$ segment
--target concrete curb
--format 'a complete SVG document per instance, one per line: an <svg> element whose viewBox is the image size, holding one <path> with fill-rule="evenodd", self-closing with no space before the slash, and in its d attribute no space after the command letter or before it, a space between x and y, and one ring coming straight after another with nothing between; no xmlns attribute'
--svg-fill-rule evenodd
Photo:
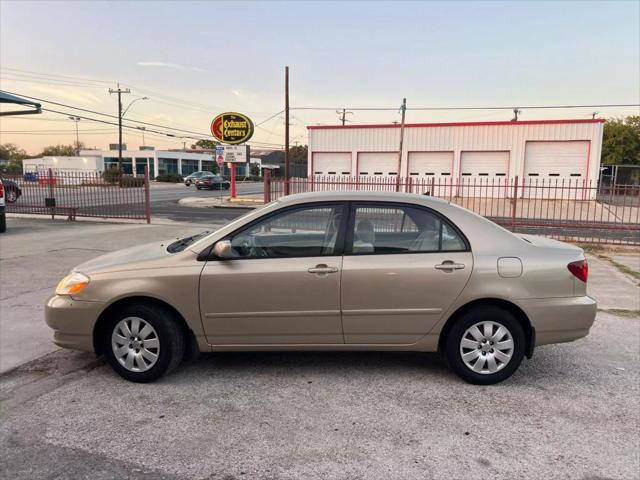
<svg viewBox="0 0 640 480"><path fill-rule="evenodd" d="M185 197L178 200L178 204L183 206L197 208L210 208L233 209L253 209L262 204L257 202L244 202L240 200L232 202L226 200L222 202L217 198L201 197Z"/></svg>

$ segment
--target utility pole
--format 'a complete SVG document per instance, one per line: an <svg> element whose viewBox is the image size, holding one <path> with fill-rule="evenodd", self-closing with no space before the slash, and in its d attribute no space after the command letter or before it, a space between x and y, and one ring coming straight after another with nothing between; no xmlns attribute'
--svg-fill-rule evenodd
<svg viewBox="0 0 640 480"><path fill-rule="evenodd" d="M353 112L347 111L343 108L341 113L338 109L336 112L340 117L341 123L343 127L347 121L346 119L346 115L348 114L353 115Z"/></svg>
<svg viewBox="0 0 640 480"><path fill-rule="evenodd" d="M289 195L289 67L285 65L285 140L284 163L284 175L285 179L284 190L285 195Z"/></svg>
<svg viewBox="0 0 640 480"><path fill-rule="evenodd" d="M403 102L401 108L400 107L401 113L400 140L399 144L398 165L396 177L396 191L399 192L400 190L400 181L402 158L403 147L404 131L405 125L406 103L406 98L403 98Z"/></svg>
<svg viewBox="0 0 640 480"><path fill-rule="evenodd" d="M76 134L76 154L78 157L80 152L79 135L78 128L78 124L81 119L80 117L74 116L69 116L68 118L73 121L75 122Z"/></svg>
<svg viewBox="0 0 640 480"><path fill-rule="evenodd" d="M123 114L122 109L121 93L131 93L129 88L125 89L121 89L118 82L117 89L109 89L109 94L118 93L118 118L119 136L118 149L119 153L118 158L118 170L122 172L122 118Z"/></svg>
<svg viewBox="0 0 640 480"><path fill-rule="evenodd" d="M137 129L141 130L142 134L142 143L144 147L146 145L145 140L144 133L146 129L146 127L136 127Z"/></svg>

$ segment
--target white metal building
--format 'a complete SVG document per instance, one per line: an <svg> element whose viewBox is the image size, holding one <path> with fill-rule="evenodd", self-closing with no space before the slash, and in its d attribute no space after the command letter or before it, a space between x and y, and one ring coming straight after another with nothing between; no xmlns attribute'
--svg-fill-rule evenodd
<svg viewBox="0 0 640 480"><path fill-rule="evenodd" d="M375 125L309 126L309 145L308 176L397 176L421 179L436 178L439 183L448 179L467 181L493 179L531 179L597 181L599 174L604 119L583 119L579 120L542 120L538 121L405 124L402 156L399 163L400 124Z"/></svg>
<svg viewBox="0 0 640 480"><path fill-rule="evenodd" d="M186 151L154 150L122 150L122 165L124 173L138 175L144 175L145 166L149 167L150 176L154 178L160 174L179 173L185 176L196 171L212 169L214 162L212 153L197 153ZM48 156L23 161L23 168L25 172L43 168L67 169L72 170L103 171L117 165L118 161L118 150L81 150L79 157Z"/></svg>

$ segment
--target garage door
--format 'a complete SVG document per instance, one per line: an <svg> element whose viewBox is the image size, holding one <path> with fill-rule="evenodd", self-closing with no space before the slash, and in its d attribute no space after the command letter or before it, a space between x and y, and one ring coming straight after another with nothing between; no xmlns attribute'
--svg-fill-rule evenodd
<svg viewBox="0 0 640 480"><path fill-rule="evenodd" d="M383 176L398 175L398 152L358 152L358 175L365 176Z"/></svg>
<svg viewBox="0 0 640 480"><path fill-rule="evenodd" d="M500 197L505 196L507 189L508 175L510 152L506 151L467 151L461 153L460 169L461 187L462 185L461 194L466 196L481 197L479 196Z"/></svg>
<svg viewBox="0 0 640 480"><path fill-rule="evenodd" d="M415 193L425 193L428 191L435 196L443 196L448 195L452 180L452 168L454 155L453 152L410 152L408 155L408 175L413 186L412 191ZM434 191L431 192L432 187Z"/></svg>
<svg viewBox="0 0 640 480"><path fill-rule="evenodd" d="M314 153L312 154L313 172L314 175L351 175L351 153L347 152Z"/></svg>
<svg viewBox="0 0 640 480"><path fill-rule="evenodd" d="M589 141L540 142L536 141L526 142L525 155L524 174L525 186L530 188L525 188L524 195L530 197L540 197L561 196L561 191L553 188L541 188L550 186L556 187L582 184L582 180L586 179L586 172L588 161ZM567 198L567 192L564 192L564 197Z"/></svg>

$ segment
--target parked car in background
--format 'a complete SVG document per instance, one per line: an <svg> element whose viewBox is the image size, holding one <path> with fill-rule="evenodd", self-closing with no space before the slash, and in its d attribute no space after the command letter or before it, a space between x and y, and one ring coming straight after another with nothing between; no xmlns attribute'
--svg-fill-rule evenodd
<svg viewBox="0 0 640 480"><path fill-rule="evenodd" d="M194 172L187 176L184 180L184 184L188 187L192 184L194 183L200 178L206 175L215 175L211 172L207 171L196 171L198 172Z"/></svg>
<svg viewBox="0 0 640 480"><path fill-rule="evenodd" d="M0 178L4 186L4 193L5 199L7 203L15 203L22 194L22 191L16 182L12 180L4 178Z"/></svg>
<svg viewBox="0 0 640 480"><path fill-rule="evenodd" d="M0 233L6 232L6 221L5 202L5 198L4 185L2 179L0 179Z"/></svg>
<svg viewBox="0 0 640 480"><path fill-rule="evenodd" d="M45 308L46 322L54 331L53 341L59 346L103 353L114 370L128 381L149 382L178 366L187 351L324 350L442 351L452 369L467 382L490 385L507 379L539 345L571 341L588 335L596 314L596 302L586 294L588 268L582 248L542 237L515 234L463 208L425 195L353 191L309 193L287 196L251 212L216 231L169 242L145 245L105 255L78 266L61 281Z"/></svg>
<svg viewBox="0 0 640 480"><path fill-rule="evenodd" d="M224 179L222 176L210 174L211 175L205 175L199 178L196 182L196 187L198 190L203 189L210 189L208 190L221 189L228 190L230 187L230 182Z"/></svg>

